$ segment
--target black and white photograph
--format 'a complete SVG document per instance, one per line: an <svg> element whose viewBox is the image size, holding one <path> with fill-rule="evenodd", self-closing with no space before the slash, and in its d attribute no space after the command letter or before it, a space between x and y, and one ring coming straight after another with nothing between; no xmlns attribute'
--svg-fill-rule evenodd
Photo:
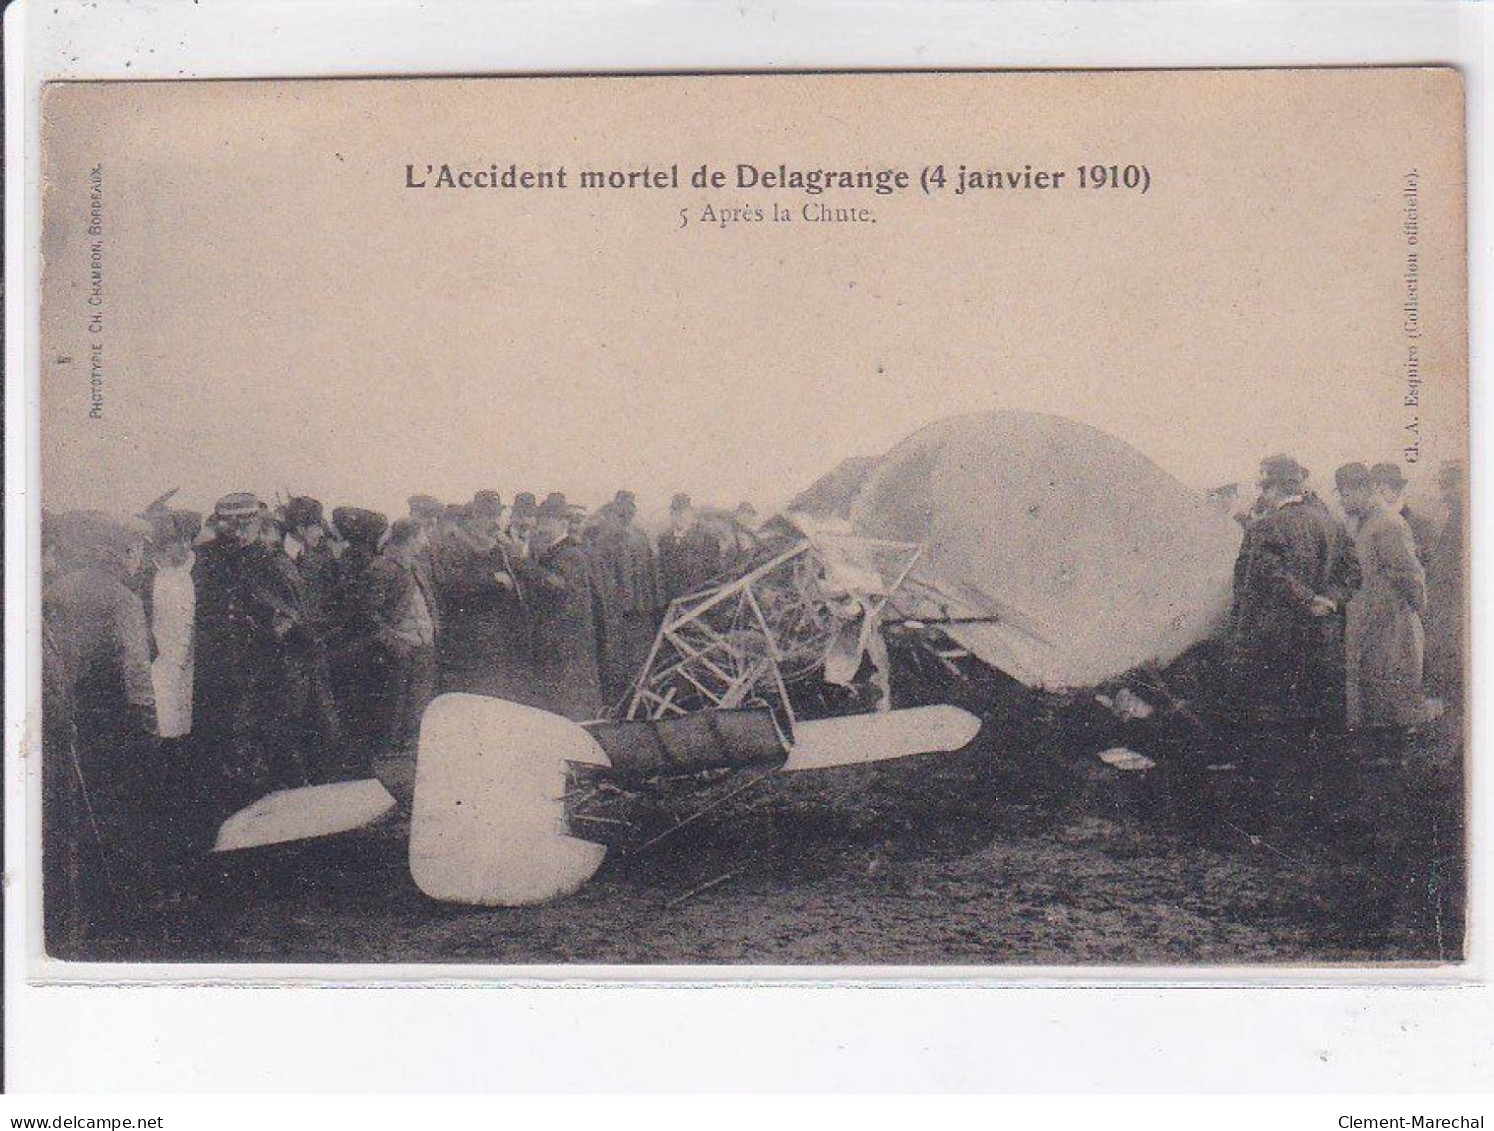
<svg viewBox="0 0 1494 1131"><path fill-rule="evenodd" d="M1453 967L1467 959L1468 351L1463 76L1449 67L1296 70L880 73L51 83L42 95L42 268L36 670L28 753L42 874L31 899L39 964L218 964L860 968Z"/></svg>

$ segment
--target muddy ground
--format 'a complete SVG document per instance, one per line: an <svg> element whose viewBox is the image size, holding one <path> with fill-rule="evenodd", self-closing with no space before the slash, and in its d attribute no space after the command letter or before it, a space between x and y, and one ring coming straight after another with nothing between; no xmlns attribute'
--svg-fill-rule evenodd
<svg viewBox="0 0 1494 1131"><path fill-rule="evenodd" d="M1462 748L1457 726L1445 720L1426 736L1408 765L1376 765L1350 752L1347 773L1325 775L1297 765L1270 780L1227 765L1218 750L1165 758L1152 771L1122 772L1098 762L1105 735L1012 728L992 716L971 748L884 765L793 775L730 774L666 786L632 802L639 828L653 836L728 794L703 817L641 850L615 850L594 880L572 897L534 909L482 909L436 904L414 888L404 860L404 830L397 821L339 838L222 858L196 899L160 931L152 927L98 933L85 948L94 958L215 961L707 964L1064 964L1434 962L1458 959L1463 939Z"/></svg>

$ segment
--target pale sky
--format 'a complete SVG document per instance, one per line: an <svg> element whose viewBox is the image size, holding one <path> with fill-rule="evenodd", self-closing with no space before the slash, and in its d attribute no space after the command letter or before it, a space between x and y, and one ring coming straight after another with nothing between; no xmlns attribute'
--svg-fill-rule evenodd
<svg viewBox="0 0 1494 1131"><path fill-rule="evenodd" d="M1403 432L1404 176L1419 170L1423 468L1463 452L1465 429L1461 88L1449 71L848 77L108 84L51 91L48 99L43 381L44 492L48 506L137 510L170 486L200 509L228 490L288 491L398 512L417 490L459 501L477 489L563 491L591 506L627 486L654 512L678 489L706 502L779 504L848 455L883 452L921 425L958 413L1008 407L1061 413L1111 431L1196 487L1252 476L1258 459L1279 449L1297 454L1326 491L1337 463L1398 458ZM405 189L405 163L585 168L734 166L761 165L1041 167L1144 162L1152 180L1148 193L1077 189L931 196L688 189L620 192ZM88 420L89 171L102 166L104 420ZM873 209L876 224L699 224L702 205L798 209L815 201Z"/></svg>

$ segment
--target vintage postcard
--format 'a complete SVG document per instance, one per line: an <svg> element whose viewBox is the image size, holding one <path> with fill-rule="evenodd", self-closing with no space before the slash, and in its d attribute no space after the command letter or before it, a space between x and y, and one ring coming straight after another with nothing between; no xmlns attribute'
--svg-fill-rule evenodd
<svg viewBox="0 0 1494 1131"><path fill-rule="evenodd" d="M766 74L522 78L51 83L43 94L39 544L31 769L40 885L31 893L37 963L332 963L956 968L1451 965L1465 960L1467 293L1463 81L1451 67L1301 70Z"/></svg>

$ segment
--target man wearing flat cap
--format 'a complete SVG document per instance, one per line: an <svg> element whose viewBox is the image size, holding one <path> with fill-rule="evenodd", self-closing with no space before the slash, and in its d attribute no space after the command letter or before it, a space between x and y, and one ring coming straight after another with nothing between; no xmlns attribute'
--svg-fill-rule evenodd
<svg viewBox="0 0 1494 1131"><path fill-rule="evenodd" d="M1344 698L1343 627L1346 605L1359 584L1358 565L1349 533L1308 486L1308 470L1289 456L1277 455L1262 462L1259 483L1260 495L1245 531L1235 569L1232 633L1231 682L1226 701L1236 735L1246 745L1242 757L1267 780L1289 760L1314 758L1342 723Z"/></svg>
<svg viewBox="0 0 1494 1131"><path fill-rule="evenodd" d="M1348 605L1346 630L1347 708L1348 726L1386 744L1380 754L1392 758L1400 753L1395 748L1407 730L1425 721L1425 707L1422 689L1424 637L1421 616L1426 607L1425 574L1416 554L1411 530L1401 516L1387 506L1378 480L1362 462L1341 466L1334 477L1344 509L1356 522L1355 541L1363 582Z"/></svg>
<svg viewBox="0 0 1494 1131"><path fill-rule="evenodd" d="M44 863L46 882L48 943L54 954L80 939L82 925L91 920L114 920L136 913L149 898L147 839L156 729L154 693L150 669L148 628L142 602L132 586L142 567L149 525L143 521L92 511L67 512L56 520L58 541L65 547L64 563L43 593L44 672Z"/></svg>

